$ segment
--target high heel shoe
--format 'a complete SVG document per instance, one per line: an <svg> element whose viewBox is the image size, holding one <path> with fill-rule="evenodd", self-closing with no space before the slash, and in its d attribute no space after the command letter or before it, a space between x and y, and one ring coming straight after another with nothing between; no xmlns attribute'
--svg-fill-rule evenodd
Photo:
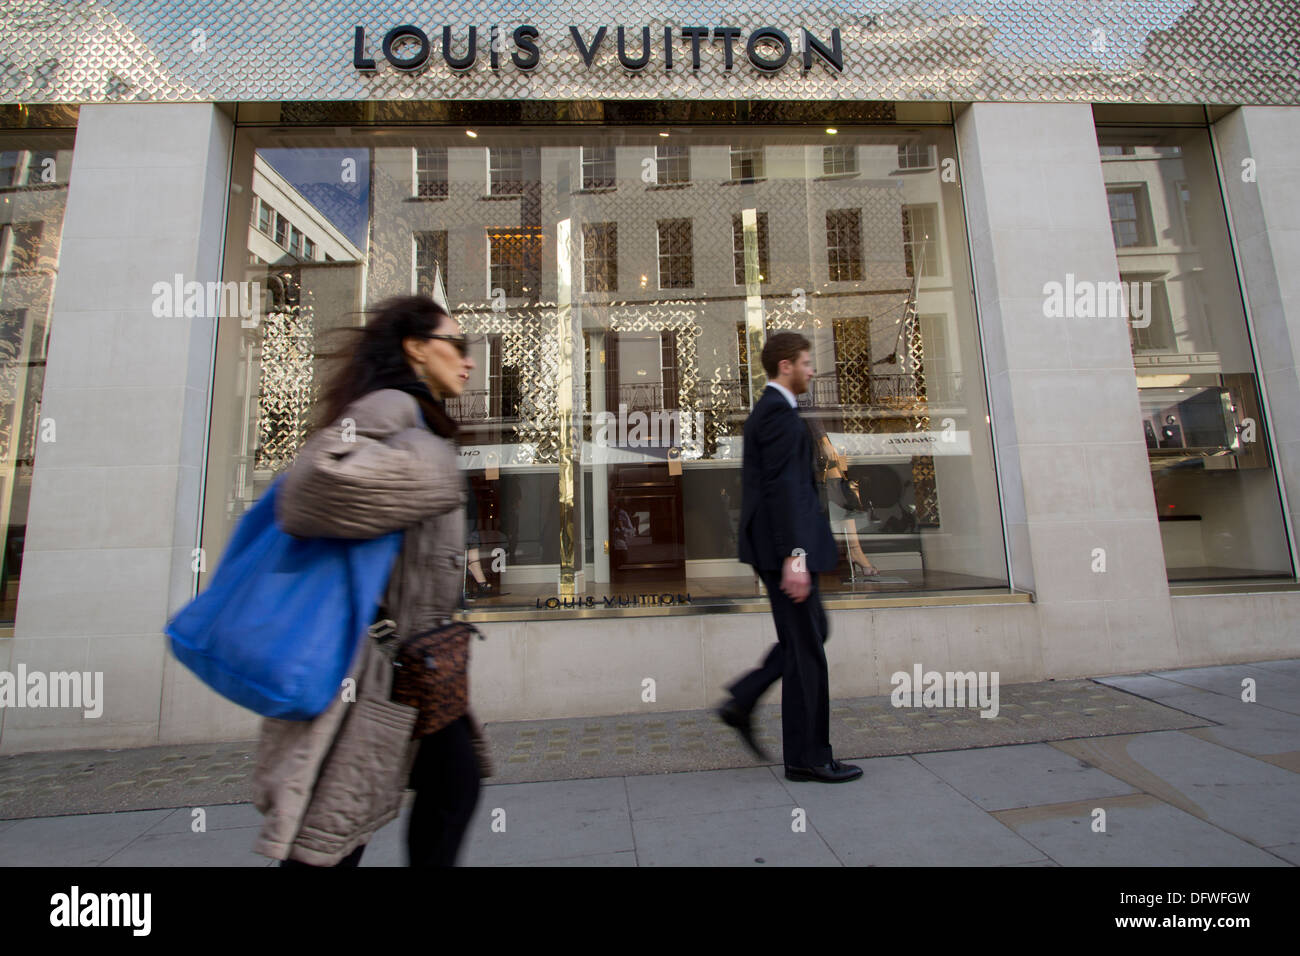
<svg viewBox="0 0 1300 956"><path fill-rule="evenodd" d="M853 565L863 570L864 574L869 577L879 575L880 571L864 557L861 561L855 556L850 555L850 559Z"/></svg>
<svg viewBox="0 0 1300 956"><path fill-rule="evenodd" d="M495 586L489 582L485 582L481 584L471 576L468 582L468 592L467 596L470 598L485 597L492 597L497 596L499 592Z"/></svg>

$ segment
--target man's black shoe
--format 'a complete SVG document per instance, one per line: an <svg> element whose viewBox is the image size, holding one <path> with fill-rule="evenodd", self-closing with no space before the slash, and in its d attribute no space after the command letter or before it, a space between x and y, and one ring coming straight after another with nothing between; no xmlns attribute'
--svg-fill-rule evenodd
<svg viewBox="0 0 1300 956"><path fill-rule="evenodd" d="M805 768L786 766L785 775L788 780L797 781L810 781L828 783L836 783L845 782L859 778L864 774L861 768L855 765L841 763L837 760L833 759L827 764L815 767Z"/></svg>
<svg viewBox="0 0 1300 956"><path fill-rule="evenodd" d="M771 762L770 756L759 746L754 737L752 723L752 713L741 709L734 699L717 708L716 713L725 724L737 730L742 740L757 758L765 762Z"/></svg>

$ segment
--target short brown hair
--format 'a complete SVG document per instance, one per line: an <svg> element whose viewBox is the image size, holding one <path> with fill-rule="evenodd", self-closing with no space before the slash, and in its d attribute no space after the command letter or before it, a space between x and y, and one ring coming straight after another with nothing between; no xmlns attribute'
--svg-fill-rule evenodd
<svg viewBox="0 0 1300 956"><path fill-rule="evenodd" d="M811 343L798 332L784 331L775 334L767 338L761 353L761 363L770 380L776 378L778 374L779 363L783 360L795 361L801 352L811 350Z"/></svg>

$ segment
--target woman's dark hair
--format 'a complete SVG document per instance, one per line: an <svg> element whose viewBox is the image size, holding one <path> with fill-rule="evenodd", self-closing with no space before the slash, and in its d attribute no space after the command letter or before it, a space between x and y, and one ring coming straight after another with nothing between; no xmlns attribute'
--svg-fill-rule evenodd
<svg viewBox="0 0 1300 956"><path fill-rule="evenodd" d="M366 325L332 330L329 334L348 338L337 350L323 353L317 356L335 365L326 375L310 432L335 422L351 403L374 390L404 386L415 395L432 427L441 419L447 428L433 427L440 434L454 434L455 427L431 392L417 386L420 381L411 367L403 347L403 340L409 337L422 338L435 333L450 315L429 297L420 294L388 298L370 311Z"/></svg>

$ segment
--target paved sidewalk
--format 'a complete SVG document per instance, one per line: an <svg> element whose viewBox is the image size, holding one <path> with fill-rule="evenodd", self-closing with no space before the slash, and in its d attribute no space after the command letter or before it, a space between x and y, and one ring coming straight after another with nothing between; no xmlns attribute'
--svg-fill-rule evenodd
<svg viewBox="0 0 1300 956"><path fill-rule="evenodd" d="M1175 728L1061 738L1044 718L1041 741L862 758L863 779L833 786L785 781L779 765L485 785L462 854L464 865L728 865L1283 866L1300 864L1300 660L1163 672L1080 683L1112 687L1144 713L1167 712ZM198 810L189 807L0 821L0 866L271 866L250 851L261 818L250 804L202 806L206 831L192 832ZM401 866L403 818L382 829L365 852L362 866ZM1242 681L1249 676L1257 686L1257 703L1240 701ZM1093 831L1098 809L1104 811L1105 832ZM833 733L841 760L854 756Z"/></svg>

